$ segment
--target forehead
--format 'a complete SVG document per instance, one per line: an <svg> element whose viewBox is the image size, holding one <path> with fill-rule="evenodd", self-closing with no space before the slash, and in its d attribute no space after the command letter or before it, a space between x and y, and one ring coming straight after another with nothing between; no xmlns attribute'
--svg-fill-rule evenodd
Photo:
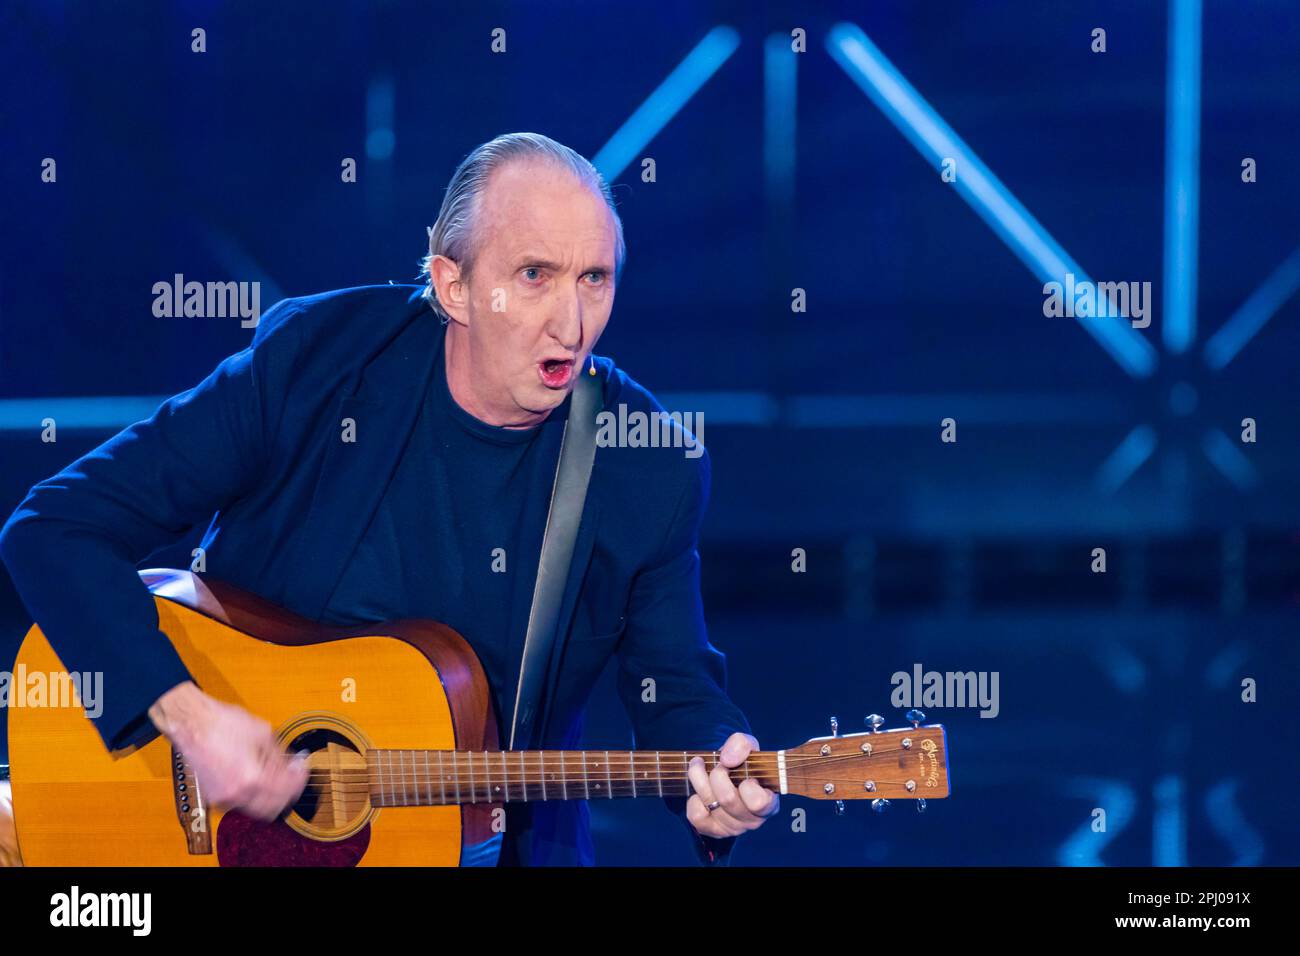
<svg viewBox="0 0 1300 956"><path fill-rule="evenodd" d="M538 160L517 160L505 164L492 173L481 197L482 251L508 256L528 252L562 254L580 252L585 256L605 257L613 265L615 234L613 217L603 197L571 172L552 163Z"/></svg>

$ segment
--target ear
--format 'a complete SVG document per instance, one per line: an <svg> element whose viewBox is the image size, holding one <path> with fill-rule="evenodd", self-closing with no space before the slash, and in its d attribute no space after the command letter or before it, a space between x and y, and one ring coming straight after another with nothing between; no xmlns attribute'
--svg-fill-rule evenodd
<svg viewBox="0 0 1300 956"><path fill-rule="evenodd" d="M431 280L439 303L444 311L457 323L464 326L468 326L468 304L469 294L466 281L462 280L460 265L442 254L433 257L430 266Z"/></svg>

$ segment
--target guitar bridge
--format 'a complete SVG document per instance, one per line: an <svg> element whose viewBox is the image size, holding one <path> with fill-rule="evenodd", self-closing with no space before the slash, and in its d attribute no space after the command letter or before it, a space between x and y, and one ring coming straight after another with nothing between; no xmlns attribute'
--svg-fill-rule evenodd
<svg viewBox="0 0 1300 956"><path fill-rule="evenodd" d="M187 848L190 855L212 854L213 849L206 804L203 799L196 777L181 753L172 746L171 773L172 791L178 820L186 836Z"/></svg>

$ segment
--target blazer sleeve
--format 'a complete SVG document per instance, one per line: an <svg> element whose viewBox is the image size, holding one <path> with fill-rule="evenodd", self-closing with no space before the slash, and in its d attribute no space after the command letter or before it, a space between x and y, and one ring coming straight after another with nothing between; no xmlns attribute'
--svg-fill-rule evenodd
<svg viewBox="0 0 1300 956"><path fill-rule="evenodd" d="M717 750L733 732L751 733L747 719L726 693L725 657L708 642L700 590L698 532L707 504L712 470L706 451L694 464L680 495L657 560L636 576L629 599L627 629L618 649L618 690L632 723L637 748L657 750ZM720 840L699 836L685 817L686 798L669 796L664 802L687 828L698 859L707 865L726 862L735 838ZM653 700L646 699L644 681L653 679Z"/></svg>
<svg viewBox="0 0 1300 956"><path fill-rule="evenodd" d="M106 747L115 751L156 737L146 711L160 695L192 677L160 629L154 598L137 574L136 563L237 499L256 483L267 459L268 434L288 385L287 337L295 335L293 324L284 322L294 305L286 299L262 315L255 344L226 358L200 384L165 401L149 419L134 424L33 488L0 530L0 554L22 600L69 672L97 672L103 675L102 712L92 720Z"/></svg>

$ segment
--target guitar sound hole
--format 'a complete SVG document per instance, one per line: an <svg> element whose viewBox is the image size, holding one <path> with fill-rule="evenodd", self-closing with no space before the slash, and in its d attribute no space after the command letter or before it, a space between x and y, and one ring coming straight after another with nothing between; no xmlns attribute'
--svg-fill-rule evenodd
<svg viewBox="0 0 1300 956"><path fill-rule="evenodd" d="M309 751L310 774L307 785L292 810L313 832L336 834L350 829L361 821L370 811L368 770L365 756L359 751L355 743L339 732L328 728L313 728L294 737L287 748L290 753Z"/></svg>

